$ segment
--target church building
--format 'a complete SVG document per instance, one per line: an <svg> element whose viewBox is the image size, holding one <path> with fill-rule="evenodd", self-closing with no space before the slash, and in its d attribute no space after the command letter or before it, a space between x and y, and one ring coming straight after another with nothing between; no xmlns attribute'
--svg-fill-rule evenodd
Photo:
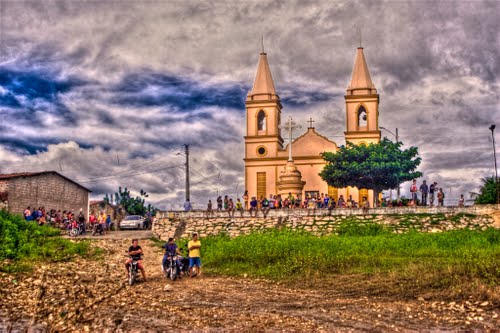
<svg viewBox="0 0 500 333"><path fill-rule="evenodd" d="M282 105L274 84L266 53L261 51L254 84L246 99L246 109L245 164L245 186L249 196L260 198L279 194L287 196L290 192L296 197L300 194L302 200L308 195L327 194L337 201L341 194L346 201L351 195L353 200L360 202L366 196L373 205L373 192L365 189L349 188L338 189L330 187L319 175L326 163L319 154L323 152L336 152L338 147L335 142L317 132L310 121L306 131L290 143L285 146L282 134L292 138L292 134L297 135L299 126L290 118L282 119ZM357 48L351 80L345 94L346 116L345 140L357 144L375 143L380 141L381 135L378 122L379 110L379 96L370 76L362 47Z"/></svg>

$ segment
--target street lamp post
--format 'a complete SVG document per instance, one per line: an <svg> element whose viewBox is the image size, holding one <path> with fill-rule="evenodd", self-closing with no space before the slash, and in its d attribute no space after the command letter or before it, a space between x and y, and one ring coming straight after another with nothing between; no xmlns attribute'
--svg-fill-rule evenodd
<svg viewBox="0 0 500 333"><path fill-rule="evenodd" d="M498 179L497 165L496 154L495 141L494 132L496 125L494 124L492 124L489 128L492 134L493 151L494 155L495 175L495 186L496 192L497 204L500 203L500 197Z"/></svg>
<svg viewBox="0 0 500 333"><path fill-rule="evenodd" d="M395 129L395 133L394 133L386 128L381 126L378 128L382 129L395 136L396 142L396 143L399 142L398 132L398 128ZM400 198L400 187L399 180L398 178L397 196L397 202L399 202ZM391 196L391 202L392 200L392 194Z"/></svg>

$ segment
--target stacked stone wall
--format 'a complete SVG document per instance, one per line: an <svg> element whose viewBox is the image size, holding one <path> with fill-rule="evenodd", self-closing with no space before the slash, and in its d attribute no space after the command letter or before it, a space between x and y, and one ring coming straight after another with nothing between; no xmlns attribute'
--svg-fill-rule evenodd
<svg viewBox="0 0 500 333"><path fill-rule="evenodd" d="M165 241L168 237L187 238L193 232L198 232L201 237L223 233L233 237L255 231L260 231L268 229L289 228L308 231L318 235L322 235L335 233L340 225L346 222L359 223L376 223L387 226L396 233L400 233L413 229L423 232L439 232L466 228L478 230L483 230L489 227L498 227L492 215L498 213L499 205L486 205L484 206L456 207L407 207L371 209L368 214L364 215L361 209L338 209L333 211L300 209L292 210L272 210L265 217L260 211L256 218L247 212L242 213L236 212L234 217L225 212L216 212L207 216L206 212L201 211L187 212L159 212L153 227L154 236Z"/></svg>
<svg viewBox="0 0 500 333"><path fill-rule="evenodd" d="M25 208L29 206L34 207L44 206L46 210L55 209L78 211L81 209L86 213L88 208L88 191L56 174L49 173L40 175L28 177L19 177L9 179L9 201L8 210L12 213L22 214Z"/></svg>

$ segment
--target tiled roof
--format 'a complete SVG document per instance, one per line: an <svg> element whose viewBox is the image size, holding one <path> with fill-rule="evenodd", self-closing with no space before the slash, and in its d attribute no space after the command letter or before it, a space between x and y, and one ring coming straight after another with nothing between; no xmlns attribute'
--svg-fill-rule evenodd
<svg viewBox="0 0 500 333"><path fill-rule="evenodd" d="M25 177L30 177L48 174L55 174L61 177L90 192L92 192L92 191L83 186L69 178L55 171L42 171L40 172L26 172L18 173L4 174L0 174L0 180L6 179L5 180L16 178Z"/></svg>
<svg viewBox="0 0 500 333"><path fill-rule="evenodd" d="M45 172L28 172L18 173L4 174L0 174L0 179L6 179L22 177L26 177L38 175L47 173L47 171L43 171Z"/></svg>

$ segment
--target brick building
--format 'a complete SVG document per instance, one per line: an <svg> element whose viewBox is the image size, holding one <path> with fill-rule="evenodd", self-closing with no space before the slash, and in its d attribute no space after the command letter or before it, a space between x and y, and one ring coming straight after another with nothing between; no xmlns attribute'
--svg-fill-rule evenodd
<svg viewBox="0 0 500 333"><path fill-rule="evenodd" d="M9 212L18 214L22 214L26 207L39 207L43 206L47 211L51 209L78 211L82 208L87 218L89 210L89 196L90 190L55 171L44 171L42 172L33 172L6 174L0 174L0 197L3 201L0 205L6 207Z"/></svg>

